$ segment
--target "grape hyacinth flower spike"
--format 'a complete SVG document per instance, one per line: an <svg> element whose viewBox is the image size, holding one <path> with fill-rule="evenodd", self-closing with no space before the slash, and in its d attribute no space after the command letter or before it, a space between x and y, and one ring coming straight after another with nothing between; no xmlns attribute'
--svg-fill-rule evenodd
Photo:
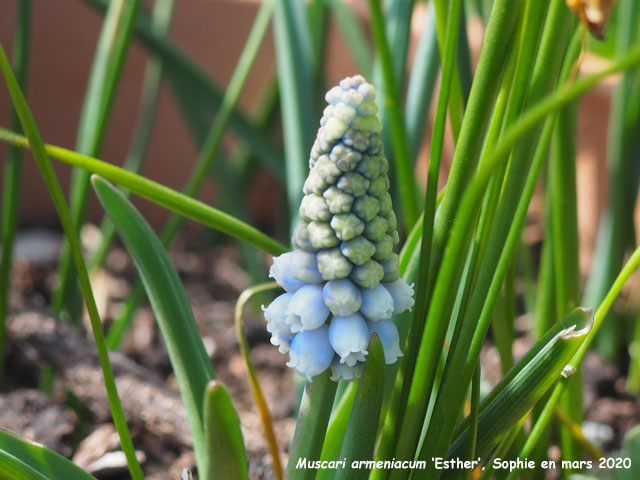
<svg viewBox="0 0 640 480"><path fill-rule="evenodd" d="M269 274L286 291L264 309L271 341L284 354L289 353L290 360L287 364L309 380L331 367L331 380L350 380L359 377L362 365L366 358L370 335L377 333L382 343L386 364L394 363L401 355L397 328L390 317L411 308L414 304L412 287L399 277L399 256L393 251L399 242L396 218L389 193L388 162L384 155L381 133L381 124L376 115L375 90L362 76L353 76L343 80L326 94L327 103L309 161L310 171L304 185L304 196L299 209L300 220L294 231L292 240L294 251L275 257Z"/></svg>

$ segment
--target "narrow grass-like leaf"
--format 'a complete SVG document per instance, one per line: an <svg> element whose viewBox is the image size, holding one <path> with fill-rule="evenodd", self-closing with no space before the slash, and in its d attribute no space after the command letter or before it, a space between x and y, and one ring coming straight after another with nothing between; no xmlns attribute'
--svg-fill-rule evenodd
<svg viewBox="0 0 640 480"><path fill-rule="evenodd" d="M337 386L337 382L330 380L330 372L326 371L314 377L313 381L306 384L296 423L295 431L290 450L289 459L285 475L285 480L311 480L315 478L316 469L310 468L298 468L298 462L316 462L320 457Z"/></svg>
<svg viewBox="0 0 640 480"><path fill-rule="evenodd" d="M253 227L201 202L146 178L100 160L59 147L51 145L45 145L45 151L52 157L65 163L85 169L89 172L97 174L112 182L121 186L142 197L179 214L251 244L271 254L278 255L289 250L288 248ZM25 137L0 127L0 140L25 148L29 148L29 143Z"/></svg>
<svg viewBox="0 0 640 480"><path fill-rule="evenodd" d="M199 105L202 110L196 110L202 115L197 118L190 118L193 112L185 110L189 120L200 123L210 117L211 113L218 110L222 100L223 94L220 88L207 73L176 44L153 31L150 20L144 13L140 12L135 26L137 37L150 51L162 59L166 72L180 105L182 96L188 94L193 105ZM242 112L236 109L233 113L230 123L231 127L271 169L273 173L277 175L281 164L280 154L252 124ZM83 0L88 4L103 12L108 8L110 0Z"/></svg>
<svg viewBox="0 0 640 480"><path fill-rule="evenodd" d="M93 175L92 180L94 189L101 203L115 224L118 232L133 259L144 284L150 302L164 338L174 372L177 378L193 437L197 461L203 469L206 464L206 457L204 433L203 404L206 385L214 376L213 368L206 352L181 281L162 244L146 221L127 199L114 187L99 177Z"/></svg>
<svg viewBox="0 0 640 480"><path fill-rule="evenodd" d="M209 174L219 153L225 131L238 101L268 28L272 14L273 4L272 0L266 0L261 6L257 14L251 31L228 86L214 124L208 131L204 144L192 169L183 190L184 194L196 198ZM140 287L136 286L127 300L121 314L116 319L113 324L113 332L109 336L110 345L114 348L120 344L133 319L133 314L136 310L142 297ZM168 248L173 242L184 224L185 218L179 215L174 214L169 217L159 236L164 246ZM227 187L233 189L233 182L228 183L232 183L218 188L224 193ZM228 172L227 166L223 164L215 170ZM236 213L241 210L240 205L232 208L231 213ZM224 178L220 178L216 183L220 184Z"/></svg>
<svg viewBox="0 0 640 480"><path fill-rule="evenodd" d="M5 430L0 430L0 456L3 460L0 465L0 477L9 480L18 479L35 480L35 478L51 480L65 479L70 480L95 480L95 477L87 473L69 460L44 446L21 438ZM28 468L22 470L27 476L21 476L18 465L15 471L11 470L11 456ZM34 471L39 477L33 477Z"/></svg>
<svg viewBox="0 0 640 480"><path fill-rule="evenodd" d="M559 379L563 369L589 333L593 316L593 310L576 309L550 330L525 356L514 368L510 370L500 383L482 403L480 407L476 455L484 459L504 436L533 406L552 385ZM468 418L462 425L448 452L448 458L467 458L465 454L469 438ZM444 478L462 478L463 471L448 475Z"/></svg>
<svg viewBox="0 0 640 480"><path fill-rule="evenodd" d="M523 115L504 135L465 192L460 211L453 224L449 245L445 252L445 256L433 296L434 301L431 305L425 333L422 338L422 344L429 344L432 340L427 330L431 319L439 318L446 306L446 297L453 287L461 255L478 205L484 192L486 185L495 169L505 161L512 147L547 116L573 100L597 84L601 79L619 69L629 68L640 61L640 49L631 52L623 59L616 63L613 68L574 82L541 102ZM413 394L410 398L409 408L412 408L411 397L415 398L414 402L420 402L425 395L422 375L426 366L419 358L412 388Z"/></svg>
<svg viewBox="0 0 640 480"><path fill-rule="evenodd" d="M141 168L145 158L154 122L163 73L162 59L155 55L148 60L145 71L138 117L132 143L122 168L138 173ZM101 265L107 253L116 234L114 224L107 219L103 219L100 229L100 240L90 261L89 270L93 271ZM156 0L153 5L152 18L152 26L159 35L167 35L173 14L175 4L174 0Z"/></svg>
<svg viewBox="0 0 640 480"><path fill-rule="evenodd" d="M401 210L408 228L412 228L419 215L419 191L415 180L407 136L406 127L401 108L400 93L394 70L393 61L388 42L380 0L369 0L369 5L373 34L381 64L383 78L385 103L389 116L389 123L395 170L401 199Z"/></svg>
<svg viewBox="0 0 640 480"><path fill-rule="evenodd" d="M274 15L274 31L276 51L276 61L280 91L287 93L280 95L285 145L285 162L288 204L291 215L292 226L297 220L297 212L302 196L302 187L307 173L307 161L312 144L315 115L313 107L314 90L312 81L313 71L312 53L307 19L304 9L304 3L296 0L281 0L276 3Z"/></svg>
<svg viewBox="0 0 640 480"><path fill-rule="evenodd" d="M114 0L109 6L97 44L79 123L76 141L76 151L92 156L97 156L102 146L124 63L126 58L134 22L142 0ZM70 246L67 241L63 241L58 268L58 283L52 302L54 309L59 312L65 310L73 322L78 322L81 314L77 300L77 277L70 251ZM76 228L81 229L88 203L89 183L89 173L75 168L72 173L70 192L70 206L72 219Z"/></svg>
<svg viewBox="0 0 640 480"><path fill-rule="evenodd" d="M377 335L373 334L369 343L367 359L358 387L353 405L351 414L344 438L339 458L346 459L346 467L338 470L335 476L336 480L353 479L367 479L369 471L367 468L352 468L352 462L371 460L375 444L383 392L385 367L382 345Z"/></svg>
<svg viewBox="0 0 640 480"><path fill-rule="evenodd" d="M621 271L594 315L593 325L586 338L579 347L569 363L569 367L578 368L593 340L623 287L640 264L640 247L637 247ZM530 455L547 426L566 388L568 378L563 378L554 388L538 418L533 426L527 439L519 454L519 458L525 458ZM519 468L510 473L508 480L513 480L518 476Z"/></svg>
<svg viewBox="0 0 640 480"><path fill-rule="evenodd" d="M596 305L602 300L624 261L625 256L635 245L635 236L633 215L640 182L640 168L637 161L640 154L640 142L637 137L640 126L640 78L636 72L631 71L624 74L613 92L609 119L607 163L609 171L609 184L607 190L607 204L600 218L593 260L594 264L585 289L585 300ZM638 20L640 13L640 3L632 0L619 1L617 20L616 57L623 55L635 44L640 42L637 37ZM617 320L605 324L597 340L599 350L610 359L615 359L621 350L628 334ZM615 311L610 314L620 321Z"/></svg>
<svg viewBox="0 0 640 480"><path fill-rule="evenodd" d="M440 67L440 58L439 54L435 18L432 6L429 10L429 20L421 36L416 52L409 80L407 95L405 105L405 122L407 126L407 135L410 146L411 159L415 163L425 136L431 108L431 104Z"/></svg>
<svg viewBox="0 0 640 480"><path fill-rule="evenodd" d="M372 54L370 49L368 40L358 18L348 6L341 0L326 0L327 4L331 10L333 19L345 40L348 49L350 50L352 58L362 75L369 78L372 72Z"/></svg>
<svg viewBox="0 0 640 480"><path fill-rule="evenodd" d="M9 308L9 297L13 259L13 248L17 226L19 207L19 198L22 175L22 161L23 153L18 147L10 147L4 170L2 193L0 244L2 246L0 254L0 385L2 385L4 350L5 323ZM31 16L32 4L31 0L24 0L19 3L13 47L13 65L18 84L22 90L26 93L27 76L29 60L31 29ZM11 127L17 131L20 127L20 122L15 111L12 111L11 120Z"/></svg>
<svg viewBox="0 0 640 480"><path fill-rule="evenodd" d="M16 112L20 120L23 129L27 136L35 160L57 212L70 246L70 250L78 275L78 279L89 317L103 375L110 408L116 430L129 467L129 472L134 480L143 480L143 473L135 454L135 450L133 445L119 397L102 330L102 325L91 286L78 235L63 193L52 165L48 157L34 118L18 85L2 45L0 45L0 69L4 77Z"/></svg>
<svg viewBox="0 0 640 480"><path fill-rule="evenodd" d="M205 391L204 406L204 423L207 463L204 480L243 480L248 479L248 463L239 418L231 397L223 384L214 380L208 383Z"/></svg>

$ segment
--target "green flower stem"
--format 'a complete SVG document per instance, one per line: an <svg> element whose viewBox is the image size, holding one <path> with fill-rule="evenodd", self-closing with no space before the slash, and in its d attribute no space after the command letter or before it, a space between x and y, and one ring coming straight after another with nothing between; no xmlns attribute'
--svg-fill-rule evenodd
<svg viewBox="0 0 640 480"><path fill-rule="evenodd" d="M120 78L126 57L137 12L141 4L141 0L116 0L111 3L105 18L97 45L78 128L75 151L92 156L97 156L102 146ZM73 322L78 322L81 314L77 292L76 274L70 252L69 241L63 241L58 271L58 283L52 302L54 309L59 312L65 310ZM72 219L77 229L81 228L85 216L89 191L89 174L81 170L74 170L72 174L70 193L70 204Z"/></svg>
<svg viewBox="0 0 640 480"><path fill-rule="evenodd" d="M633 253L621 271L594 315L594 321L593 326L589 333L569 363L571 367L578 368L588 349L617 297L632 274L640 265L640 246ZM563 377L556 385L546 404L538 419L531 430L526 442L518 456L520 458L525 458L531 453L537 442L541 434L546 428L564 392L571 377L567 378ZM514 480L518 474L517 468L509 475L508 480Z"/></svg>
<svg viewBox="0 0 640 480"><path fill-rule="evenodd" d="M5 78L14 106L31 146L33 155L58 213L70 246L72 256L78 273L78 277L89 315L103 375L112 416L120 441L122 449L126 457L130 473L134 480L142 480L144 476L137 459L120 400L102 331L102 325L93 294L79 239L63 193L48 156L32 115L20 90L2 46L0 44L0 68Z"/></svg>
<svg viewBox="0 0 640 480"><path fill-rule="evenodd" d="M2 384L4 351L5 322L9 311L9 296L11 280L13 249L17 227L17 223L19 211L19 199L22 174L22 163L23 151L16 147L10 147L8 153L8 157L5 166L2 193L2 204L0 242L1 247L0 260L0 385ZM24 0L19 2L13 48L13 64L18 84L22 90L26 91L30 49L32 6L31 0ZM20 121L14 109L11 115L11 128L18 130L20 126Z"/></svg>
<svg viewBox="0 0 640 480"><path fill-rule="evenodd" d="M496 167L506 160L510 151L520 140L528 135L545 117L561 108L595 86L603 78L616 72L630 67L640 62L640 49L631 52L609 69L582 79L539 102L519 119L505 134L477 175L465 192L462 205L452 228L451 240L445 254L441 271L434 292L425 331L422 338L421 350L432 342L429 326L442 316L448 303L448 294L454 286L458 266L466 240L472 227L478 204L484 192L485 187ZM420 402L426 397L427 389L423 375L428 366L420 355L419 357L407 407L407 417L424 407ZM473 350L468 353L474 354Z"/></svg>
<svg viewBox="0 0 640 480"><path fill-rule="evenodd" d="M160 57L153 55L149 60L145 70L142 95L139 114L133 141L123 167L128 170L138 173L144 161L152 130L163 74L163 63ZM100 241L89 263L89 271L93 271L101 265L116 235L115 227L112 221L105 217L100 225ZM169 30L176 0L155 0L151 16L152 26L158 35L166 36Z"/></svg>
<svg viewBox="0 0 640 480"><path fill-rule="evenodd" d="M260 384L258 375L251 360L250 351L244 328L244 321L242 311L244 306L251 297L259 293L280 288L278 284L274 282L267 282L244 290L236 302L234 317L235 321L236 333L241 353L244 359L248 374L250 387L265 430L265 435L273 463L275 477L279 480L283 479L283 473L279 450L274 430L270 412Z"/></svg>
<svg viewBox="0 0 640 480"><path fill-rule="evenodd" d="M290 450L289 459L285 475L286 480L311 480L315 478L316 470L307 468L298 469L296 466L299 458L309 461L314 461L320 458L323 443L338 383L330 380L330 371L328 370L323 373L315 376L313 382L307 382L305 388L297 419L295 431Z"/></svg>
<svg viewBox="0 0 640 480"><path fill-rule="evenodd" d="M374 38L380 59L383 77L385 102L390 118L391 140L393 147L393 155L397 177L398 188L400 192L402 207L406 225L409 229L416 223L419 213L419 204L418 200L420 196L414 173L410 154L406 128L403 118L399 92L388 42L380 0L369 0L369 7Z"/></svg>
<svg viewBox="0 0 640 480"><path fill-rule="evenodd" d="M50 145L45 145L45 150L51 157L70 165L82 168L89 172L97 174L110 181L140 196L174 212L246 242L270 254L279 255L290 249L253 227L221 211L158 183L103 161L56 146ZM25 148L29 148L29 141L23 136L0 127L0 140Z"/></svg>

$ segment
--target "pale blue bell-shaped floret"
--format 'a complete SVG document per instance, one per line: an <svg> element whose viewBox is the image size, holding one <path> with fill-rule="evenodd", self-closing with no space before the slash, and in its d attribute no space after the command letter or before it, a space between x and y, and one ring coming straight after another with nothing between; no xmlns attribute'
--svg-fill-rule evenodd
<svg viewBox="0 0 640 480"><path fill-rule="evenodd" d="M287 311L290 301L294 294L292 293L284 293L274 299L268 307L262 306L265 318L267 322L266 328L269 333L282 333L288 335L292 334L289 324L287 322Z"/></svg>
<svg viewBox="0 0 640 480"><path fill-rule="evenodd" d="M399 336L398 331L394 323L390 320L382 320L378 321L371 321L367 322L370 336L375 332L379 338L383 348L386 364L390 364L395 363L396 360L403 355L400 349L399 342Z"/></svg>
<svg viewBox="0 0 640 480"><path fill-rule="evenodd" d="M414 292L413 285L408 285L404 279L400 278L393 282L383 284L392 296L394 304L394 314L401 313L412 308L414 304L413 296Z"/></svg>
<svg viewBox="0 0 640 480"><path fill-rule="evenodd" d="M289 352L291 343L293 339L293 336L286 335L281 333L273 333L270 340L271 344L278 347L278 351L283 355Z"/></svg>
<svg viewBox="0 0 640 480"><path fill-rule="evenodd" d="M295 335L291 343L289 354L291 360L286 365L292 368L295 368L300 375L305 376L308 381L311 381L313 376L321 373L331 366L335 353L329 341L329 327L324 325L319 328L312 330L303 331Z"/></svg>
<svg viewBox="0 0 640 480"><path fill-rule="evenodd" d="M273 264L270 268L269 277L273 278L276 282L288 292L294 292L305 285L305 282L298 279L293 276L292 268L293 252L288 252L273 258Z"/></svg>
<svg viewBox="0 0 640 480"><path fill-rule="evenodd" d="M340 357L340 362L352 367L358 362L364 361L367 354L367 349L370 336L367 324L362 315L356 313L348 316L334 316L329 326L329 338L331 345L335 351Z"/></svg>
<svg viewBox="0 0 640 480"><path fill-rule="evenodd" d="M378 284L376 287L369 289L362 289L362 303L360 311L369 321L378 321L386 319L390 319L394 311L394 304L393 299L390 293L382 284Z"/></svg>
<svg viewBox="0 0 640 480"><path fill-rule="evenodd" d="M358 311L361 307L363 299L359 288L354 285L350 280L346 279L329 280L323 288L323 295L325 303L329 308L333 315L342 316L348 316Z"/></svg>
<svg viewBox="0 0 640 480"><path fill-rule="evenodd" d="M329 316L329 308L325 305L323 297L322 286L320 285L311 284L303 287L296 291L289 303L286 310L287 315L285 320L290 326L291 332L297 332L316 329L322 326Z"/></svg>
<svg viewBox="0 0 640 480"><path fill-rule="evenodd" d="M333 381L338 381L341 379L346 381L350 381L355 379L360 378L362 370L362 363L358 362L353 366L349 366L345 363L341 363L337 356L332 363L331 368L332 374L330 378Z"/></svg>
<svg viewBox="0 0 640 480"><path fill-rule="evenodd" d="M295 249L293 253L291 261L291 273L295 279L296 278L306 283L314 284L321 283L323 280L318 267L316 254L311 252L303 251L305 250Z"/></svg>

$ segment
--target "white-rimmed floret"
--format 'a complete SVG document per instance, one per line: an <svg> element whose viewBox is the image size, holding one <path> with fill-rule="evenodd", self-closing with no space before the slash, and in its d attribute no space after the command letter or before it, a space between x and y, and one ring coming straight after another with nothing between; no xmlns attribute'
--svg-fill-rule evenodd
<svg viewBox="0 0 640 480"><path fill-rule="evenodd" d="M380 284L370 289L362 289L362 303L360 311L366 318L367 320L374 321L378 321L386 319L390 319L393 314L394 310L393 298L386 288L381 284Z"/></svg>
<svg viewBox="0 0 640 480"><path fill-rule="evenodd" d="M333 315L342 316L347 316L357 312L361 308L363 299L360 289L353 284L350 280L346 279L330 280L323 286L323 293L324 301Z"/></svg>
<svg viewBox="0 0 640 480"><path fill-rule="evenodd" d="M382 320L378 321L371 321L367 322L370 335L376 333L379 338L383 348L386 364L390 364L395 363L397 359L403 355L399 346L399 337L397 328L391 320Z"/></svg>
<svg viewBox="0 0 640 480"><path fill-rule="evenodd" d="M329 327L325 325L314 330L304 331L296 334L291 343L289 352L290 360L286 365L292 368L295 368L298 373L303 376L309 381L315 376L325 371L330 366L335 355L335 352L329 341Z"/></svg>
<svg viewBox="0 0 640 480"><path fill-rule="evenodd" d="M344 363L349 366L353 366L358 362L364 361L368 352L367 350L369 339L369 331L367 324L362 315L356 313L348 316L334 316L329 326L329 338L331 345L335 351L340 357L340 363Z"/></svg>
<svg viewBox="0 0 640 480"><path fill-rule="evenodd" d="M291 298L287 307L285 320L293 333L308 330L316 329L322 326L326 321L329 315L329 309L324 302L322 289L322 285L310 284L300 288L295 293Z"/></svg>

